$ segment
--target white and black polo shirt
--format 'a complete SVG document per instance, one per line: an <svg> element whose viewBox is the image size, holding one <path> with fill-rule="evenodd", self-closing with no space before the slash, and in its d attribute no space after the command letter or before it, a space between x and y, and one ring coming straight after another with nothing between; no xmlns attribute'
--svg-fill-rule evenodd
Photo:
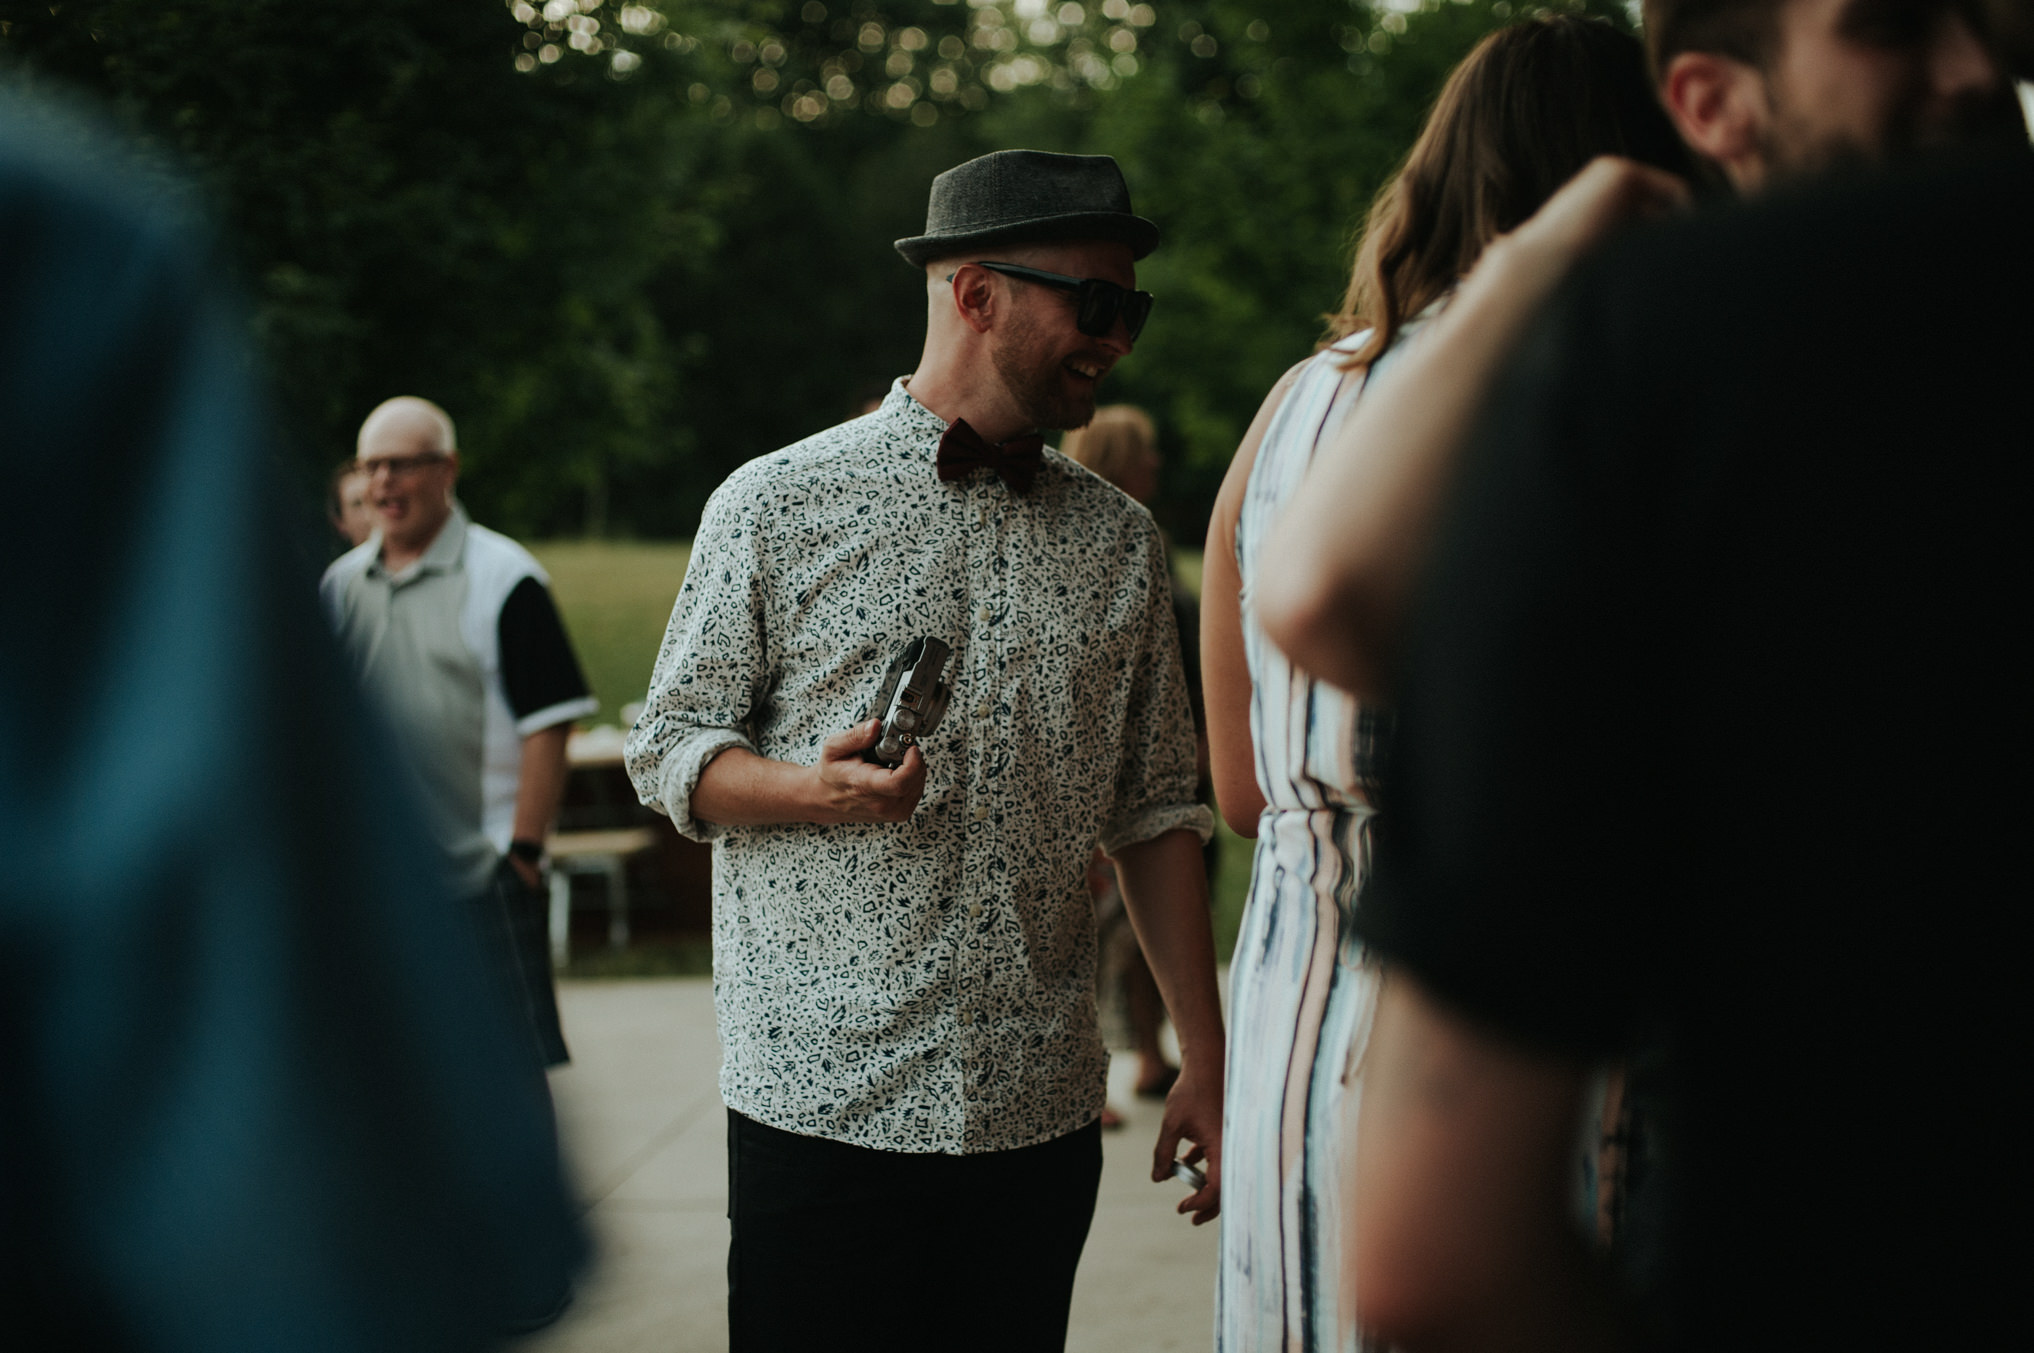
<svg viewBox="0 0 2034 1353"><path fill-rule="evenodd" d="M422 777L438 834L452 854L458 884L474 892L484 887L510 841L524 737L592 713L596 708L548 590L548 577L530 552L505 536L472 523L456 502L452 516L422 558L394 575L381 566L379 533L332 564L320 585L323 599L366 687L381 701Z"/></svg>

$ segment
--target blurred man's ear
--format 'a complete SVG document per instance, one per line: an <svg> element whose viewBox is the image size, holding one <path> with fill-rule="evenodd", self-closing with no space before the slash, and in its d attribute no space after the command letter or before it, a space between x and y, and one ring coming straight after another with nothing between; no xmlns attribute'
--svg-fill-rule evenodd
<svg viewBox="0 0 2034 1353"><path fill-rule="evenodd" d="M1757 187L1766 170L1764 150L1770 110L1764 78L1754 67L1719 53L1691 51L1677 54L1669 62L1660 82L1661 99L1685 142L1693 151L1720 167L1733 186L1741 191Z"/></svg>
<svg viewBox="0 0 2034 1353"><path fill-rule="evenodd" d="M2012 80L2022 82L2034 81L2034 6L2023 0L1976 0L1975 17L1989 46Z"/></svg>
<svg viewBox="0 0 2034 1353"><path fill-rule="evenodd" d="M2030 134L2034 138L2034 5L2025 0L1976 0L1972 14L1980 30L1980 37L2009 80L2017 85L2023 114Z"/></svg>

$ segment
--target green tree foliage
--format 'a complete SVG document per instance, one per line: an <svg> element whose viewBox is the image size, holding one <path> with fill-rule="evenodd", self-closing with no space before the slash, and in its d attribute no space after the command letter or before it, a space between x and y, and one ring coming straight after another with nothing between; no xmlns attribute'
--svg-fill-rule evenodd
<svg viewBox="0 0 2034 1353"><path fill-rule="evenodd" d="M75 0L61 5L6 5L5 51L40 82L81 87L110 101L117 116L186 163L210 190L242 262L260 337L313 479L351 450L352 432L368 407L403 390L436 397L459 417L473 481L496 514L524 524L568 525L552 509L596 518L606 477L689 449L674 435L663 326L642 292L670 254L711 223L678 210L673 190L687 175L656 95L566 69L534 83L511 65L517 26L495 0L357 0L342 6L270 0Z"/></svg>
<svg viewBox="0 0 2034 1353"><path fill-rule="evenodd" d="M1345 284L1354 223L1411 138L1447 69L1510 10L1504 0L1430 0L1410 10L1331 0L506 0L60 0L0 0L0 58L21 82L80 88L108 102L125 125L186 164L210 196L238 256L308 485L345 453L367 408L398 391L437 398L460 420L468 498L481 518L521 534L689 534L708 492L740 462L837 421L915 361L923 331L923 292L888 243L921 229L928 180L966 157L1012 145L1116 155L1166 243L1140 274L1161 305L1110 395L1146 404L1158 418L1173 470L1160 514L1179 537L1195 540L1227 459L1266 388L1309 349ZM1615 0L1572 0L1622 17Z"/></svg>

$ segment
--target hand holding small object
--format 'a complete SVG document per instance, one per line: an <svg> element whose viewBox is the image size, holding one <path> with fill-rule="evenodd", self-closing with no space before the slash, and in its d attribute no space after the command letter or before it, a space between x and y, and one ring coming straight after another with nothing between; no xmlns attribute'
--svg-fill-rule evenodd
<svg viewBox="0 0 2034 1353"><path fill-rule="evenodd" d="M876 742L881 721L869 719L825 740L817 773L823 801L817 820L827 823L903 822L911 816L924 792L926 769L924 758L916 746L910 747L895 770L866 761L863 755Z"/></svg>
<svg viewBox="0 0 2034 1353"><path fill-rule="evenodd" d="M1221 1098L1218 1078L1204 1075L1206 1068L1200 1058L1190 1054L1184 1057L1180 1074L1167 1098L1166 1113L1154 1154L1151 1177L1154 1182L1176 1179L1191 1185L1194 1190L1178 1202L1177 1211L1190 1216L1195 1225L1205 1224L1220 1215L1220 1188Z"/></svg>

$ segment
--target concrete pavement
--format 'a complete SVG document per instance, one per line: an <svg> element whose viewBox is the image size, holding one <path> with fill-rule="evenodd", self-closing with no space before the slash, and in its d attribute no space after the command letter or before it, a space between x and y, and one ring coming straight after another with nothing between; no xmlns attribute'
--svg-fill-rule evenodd
<svg viewBox="0 0 2034 1353"><path fill-rule="evenodd" d="M552 1077L563 1136L600 1256L572 1311L560 1324L519 1346L530 1353L721 1353L725 1350L725 1120L715 1084L719 1055L707 979L560 982L559 1000L574 1063ZM1217 1228L1195 1228L1172 1211L1185 1186L1150 1183L1147 1177L1159 1106L1130 1097L1135 1060L1119 1056L1111 1070L1112 1098L1130 1124L1108 1137L1097 1213L1076 1284L1068 1346L1070 1353L1161 1353L1210 1348Z"/></svg>

